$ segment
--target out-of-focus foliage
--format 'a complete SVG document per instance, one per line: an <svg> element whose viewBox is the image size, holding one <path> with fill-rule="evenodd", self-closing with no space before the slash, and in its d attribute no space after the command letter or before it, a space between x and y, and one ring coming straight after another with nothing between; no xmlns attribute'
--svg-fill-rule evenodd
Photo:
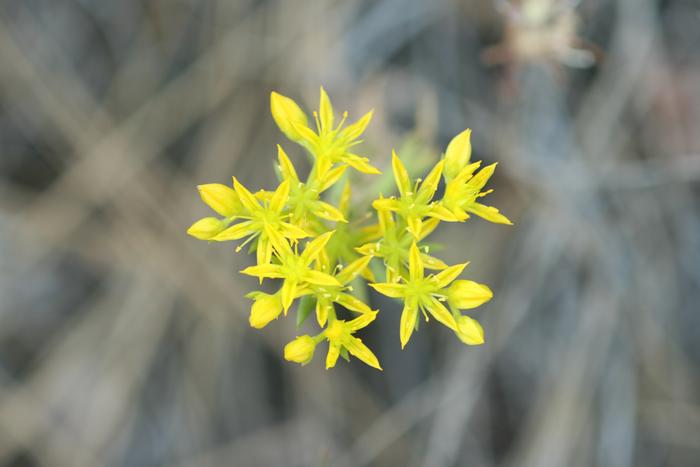
<svg viewBox="0 0 700 467"><path fill-rule="evenodd" d="M181 465L388 466L694 466L700 456L700 313L700 208L697 203L700 174L700 22L696 0L344 1L135 1L25 0L0 3L0 465L88 467ZM382 174L378 187L387 197L392 191L390 148L395 147L414 176L426 175L454 134L473 128L474 160L500 161L491 198L518 227L501 229L475 218L466 226L454 222L436 234L440 257L451 264L469 258L474 281L489 284L498 293L474 315L488 331L487 344L468 349L443 326L426 326L402 352L396 338L402 308L372 291L361 300L382 311L362 339L381 358L383 373L357 363L337 366L331 379L318 358L303 368L280 361L279 353L296 329L293 320L275 320L261 333L248 327L249 302L242 298L258 281L238 276L247 259L183 235L191 220L210 215L192 194L193 185L228 184L233 173L248 186L272 186L277 178L268 166L278 133L265 102L274 88L311 103L321 83L351 115L375 108L365 145ZM358 188L353 199L369 207L375 195ZM303 355L304 342L292 349Z"/></svg>

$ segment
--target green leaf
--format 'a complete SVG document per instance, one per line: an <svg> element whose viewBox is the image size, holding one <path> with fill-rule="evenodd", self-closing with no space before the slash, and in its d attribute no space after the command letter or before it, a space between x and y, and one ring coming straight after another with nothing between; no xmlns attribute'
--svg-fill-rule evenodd
<svg viewBox="0 0 700 467"><path fill-rule="evenodd" d="M297 319L296 324L299 329L309 315L315 308L316 304L316 300L314 296L310 295L304 295L300 300L297 311Z"/></svg>
<svg viewBox="0 0 700 467"><path fill-rule="evenodd" d="M341 357L347 361L349 362L349 355L347 350L345 347L341 347L340 352Z"/></svg>

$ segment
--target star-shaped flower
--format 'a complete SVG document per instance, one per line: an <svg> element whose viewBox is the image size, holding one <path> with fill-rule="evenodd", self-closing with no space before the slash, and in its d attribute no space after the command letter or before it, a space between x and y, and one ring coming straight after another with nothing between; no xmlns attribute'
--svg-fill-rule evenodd
<svg viewBox="0 0 700 467"><path fill-rule="evenodd" d="M328 232L309 242L302 253L298 254L292 249L287 240L278 233L268 229L267 233L279 259L280 264L260 264L246 268L241 273L261 278L276 278L284 280L281 290L281 301L285 314L296 297L298 288L311 285L320 286L341 286L340 282L332 275L313 269L312 264L317 258L332 235L333 231Z"/></svg>
<svg viewBox="0 0 700 467"><path fill-rule="evenodd" d="M400 337L402 349L407 344L413 332L417 325L418 311L422 311L427 322L429 314L453 331L457 331L457 323L453 315L442 303L448 299L448 293L446 289L459 275L468 263L451 266L434 275L424 276L424 265L417 244L413 242L409 251L409 270L408 279L404 279L402 283L378 283L369 285L382 294L390 297L403 299L404 303L400 325Z"/></svg>
<svg viewBox="0 0 700 467"><path fill-rule="evenodd" d="M237 252L250 241L257 238L257 259L259 264L269 264L272 254L272 245L269 238L269 232L274 232L284 237L295 240L310 236L307 232L301 228L286 221L287 216L283 212L289 196L290 184L286 180L281 183L267 202L262 203L233 176L234 189L243 207L243 212L236 217L247 220L234 224L210 239L216 241L223 241L236 240L246 237L250 238L237 248Z"/></svg>
<svg viewBox="0 0 700 467"><path fill-rule="evenodd" d="M395 181L400 194L400 198L381 198L373 202L373 207L377 210L394 211L406 221L408 230L417 240L421 233L424 218L428 217L446 221L458 221L453 213L432 199L437 189L442 173L444 162L440 160L422 182L416 181L413 188L407 170L394 150L392 154L392 164Z"/></svg>

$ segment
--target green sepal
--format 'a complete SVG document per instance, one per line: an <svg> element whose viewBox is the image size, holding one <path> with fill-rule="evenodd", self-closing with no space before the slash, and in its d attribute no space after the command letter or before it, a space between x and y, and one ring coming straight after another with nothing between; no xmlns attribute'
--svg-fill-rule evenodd
<svg viewBox="0 0 700 467"><path fill-rule="evenodd" d="M296 322L297 328L300 328L311 312L315 309L316 303L316 298L312 295L304 295L300 300L297 311L297 318Z"/></svg>
<svg viewBox="0 0 700 467"><path fill-rule="evenodd" d="M348 352L346 348L345 347L341 347L340 352L340 356L344 359L349 362L350 361Z"/></svg>

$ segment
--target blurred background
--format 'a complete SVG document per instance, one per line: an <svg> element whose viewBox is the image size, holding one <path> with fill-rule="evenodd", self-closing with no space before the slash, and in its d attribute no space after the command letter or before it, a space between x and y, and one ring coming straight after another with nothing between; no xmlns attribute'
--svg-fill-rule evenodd
<svg viewBox="0 0 700 467"><path fill-rule="evenodd" d="M122 0L0 0L0 466L119 466L700 466L700 3L696 0L374 0ZM370 297L383 312L363 337L386 369L380 373L355 360L325 371L323 351L305 368L282 360L283 345L295 336L294 319L278 320L260 332L247 325L250 302L242 296L257 285L236 272L252 261L226 244L206 244L185 235L187 226L210 213L197 194L197 183L228 183L234 174L252 188L271 188L276 144L281 142L303 171L302 151L282 138L269 113L269 94L273 89L314 110L323 83L338 110L348 109L351 119L376 109L361 151L386 171L392 147L398 148L418 177L461 129L473 128L474 159L500 163L488 200L516 223L512 228L479 220L441 227L437 234L447 262L472 261L464 276L491 285L496 298L474 312L486 329L486 346L465 347L443 326L424 325L401 353L398 335L399 304Z"/></svg>

